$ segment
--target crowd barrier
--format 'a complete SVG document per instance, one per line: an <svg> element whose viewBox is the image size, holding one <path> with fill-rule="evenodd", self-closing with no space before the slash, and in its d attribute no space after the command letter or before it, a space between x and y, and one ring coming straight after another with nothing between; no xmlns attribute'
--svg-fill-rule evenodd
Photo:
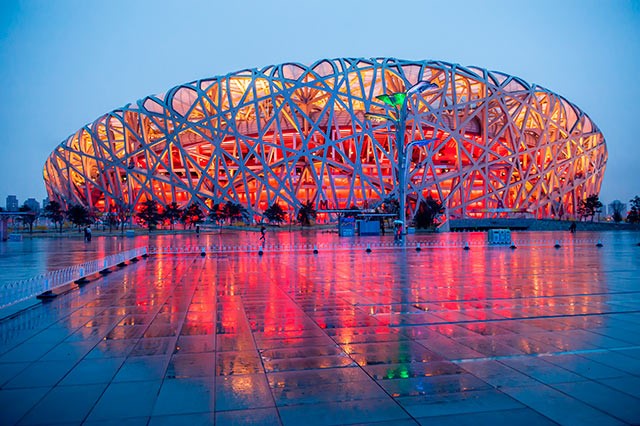
<svg viewBox="0 0 640 426"><path fill-rule="evenodd" d="M121 265L130 260L147 255L148 251L147 247L140 247L133 249L107 256L104 258L98 259L61 269L49 272L27 279L1 284L0 285L0 309L36 296L45 295L61 287L74 282L80 282L87 277L100 272L107 271L108 269L117 265Z"/></svg>

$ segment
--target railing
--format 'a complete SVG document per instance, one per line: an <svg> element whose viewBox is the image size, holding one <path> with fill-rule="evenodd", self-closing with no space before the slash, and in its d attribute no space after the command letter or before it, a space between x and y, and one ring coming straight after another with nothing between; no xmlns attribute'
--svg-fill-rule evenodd
<svg viewBox="0 0 640 426"><path fill-rule="evenodd" d="M528 239L518 240L513 240L511 245L502 246L491 244L485 241L429 241L391 242L363 242L354 243L342 242L338 243L304 244L231 245L216 245L206 246L202 245L186 246L149 246L149 255L184 254L217 254L221 255L228 254L253 253L273 253L296 252L301 253L310 252L331 251L374 250L421 249L456 249L489 247L494 248L507 247L534 247L579 246L596 245L598 241L591 239L573 239L559 240Z"/></svg>
<svg viewBox="0 0 640 426"><path fill-rule="evenodd" d="M49 272L27 279L17 281L4 284L0 284L0 309L39 295L44 294L71 283L82 280L84 278L135 258L149 254L146 246L133 249L111 255L101 259L98 259L62 269Z"/></svg>

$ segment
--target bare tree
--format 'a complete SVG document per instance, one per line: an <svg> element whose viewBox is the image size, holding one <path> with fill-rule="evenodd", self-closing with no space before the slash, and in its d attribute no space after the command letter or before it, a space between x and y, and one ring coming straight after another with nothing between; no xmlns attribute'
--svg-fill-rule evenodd
<svg viewBox="0 0 640 426"><path fill-rule="evenodd" d="M609 206L612 211L612 218L616 224L622 221L625 208L625 206L622 202L618 200L614 200Z"/></svg>

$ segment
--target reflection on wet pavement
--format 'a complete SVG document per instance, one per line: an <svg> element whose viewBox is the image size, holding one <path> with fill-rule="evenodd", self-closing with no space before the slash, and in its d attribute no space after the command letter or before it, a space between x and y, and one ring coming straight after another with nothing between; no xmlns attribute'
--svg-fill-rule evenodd
<svg viewBox="0 0 640 426"><path fill-rule="evenodd" d="M638 234L619 233L603 236L605 248L577 244L557 250L549 247L494 248L374 251L370 254L361 249L307 253L200 255L158 255L116 271L81 288L0 323L0 404L3 424L99 424L104 421L132 424L394 424L640 424L640 274ZM309 243L324 236L284 234L270 237ZM238 236L238 243L256 236Z"/></svg>

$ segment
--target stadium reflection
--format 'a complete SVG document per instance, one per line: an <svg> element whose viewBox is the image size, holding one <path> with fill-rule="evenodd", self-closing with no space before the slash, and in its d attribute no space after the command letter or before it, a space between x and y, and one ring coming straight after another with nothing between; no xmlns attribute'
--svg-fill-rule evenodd
<svg viewBox="0 0 640 426"><path fill-rule="evenodd" d="M469 251L451 248L427 249L419 253L408 249L386 249L367 254L361 249L326 251L316 255L287 249L260 257L254 254L214 254L201 259L191 255L160 255L153 260L155 279L135 276L136 307L160 304L169 324L176 325L183 318L182 327L169 333L184 339L194 336L215 336L218 354L217 374L227 375L256 373L264 367L267 373L275 371L353 366L388 365L381 377L417 374L435 374L429 369L408 367L407 363L443 362L448 355L430 342L446 343L446 348L461 347L464 353L480 357L564 350L570 349L563 339L549 339L545 332L562 329L588 328L594 321L589 315L599 311L607 281L601 268L601 253L591 247L578 246L557 250L550 246L518 249L475 247L485 238L484 234L450 235L433 236L437 240L453 242L463 238L475 248ZM154 241L159 245L201 243L214 245L222 238L228 246L250 243L256 234L224 234L200 236L157 236ZM282 245L292 242L315 244L336 240L334 235L275 233L269 237ZM536 330L533 337L519 333L521 328Z"/></svg>
<svg viewBox="0 0 640 426"><path fill-rule="evenodd" d="M320 414L332 403L343 416L358 411L387 413L399 405L419 417L421 412L442 407L448 401L488 404L509 399L510 389L538 389L542 383L565 390L568 383L593 386L591 374L635 375L639 302L637 295L638 265L635 261L638 233L593 234L583 233L578 240L564 234L518 234L519 248L479 246L486 234L452 234L408 236L426 243L422 251L400 247L376 248L368 254L363 246L324 248L317 255L308 250L277 249L260 256L255 253L162 254L131 264L47 303L28 310L0 324L0 349L5 363L30 363L6 379L6 384L36 388L43 380L60 382L60 387L97 382L107 390L96 396L87 419L111 417L107 408L118 406L124 419L140 407L136 402L139 394L152 399L141 416L152 417L166 409L175 414L272 410L279 416L295 410ZM221 239L228 245L248 245L260 236L255 232L146 237L126 242L189 246ZM332 233L269 233L270 241L324 245L341 240ZM98 242L94 248L78 256L88 256L112 249L108 242ZM604 242L602 249L584 241L597 238ZM132 400L121 397L119 390L128 388ZM553 242L565 236L561 249L554 249ZM459 242L468 241L472 249L463 251ZM70 254L80 248L70 242Z"/></svg>

